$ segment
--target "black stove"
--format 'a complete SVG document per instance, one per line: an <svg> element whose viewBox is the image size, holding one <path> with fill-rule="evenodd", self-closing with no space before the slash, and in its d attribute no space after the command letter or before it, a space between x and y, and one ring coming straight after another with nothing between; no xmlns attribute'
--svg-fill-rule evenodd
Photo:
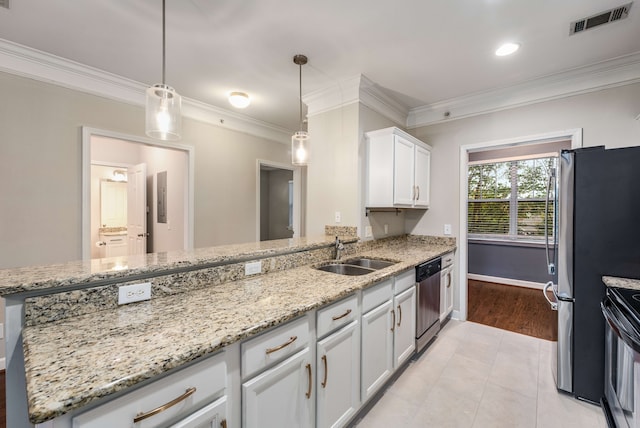
<svg viewBox="0 0 640 428"><path fill-rule="evenodd" d="M626 318L632 325L637 332L640 332L640 290L612 287L608 287L607 294L617 307L624 314Z"/></svg>

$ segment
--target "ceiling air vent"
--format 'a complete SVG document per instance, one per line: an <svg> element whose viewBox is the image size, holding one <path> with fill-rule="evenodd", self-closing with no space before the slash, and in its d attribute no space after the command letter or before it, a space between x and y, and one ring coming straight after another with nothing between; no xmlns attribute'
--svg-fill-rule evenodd
<svg viewBox="0 0 640 428"><path fill-rule="evenodd" d="M605 11L592 16L575 21L570 24L570 35L572 35L605 24L621 20L628 16L632 3L629 3L607 11Z"/></svg>

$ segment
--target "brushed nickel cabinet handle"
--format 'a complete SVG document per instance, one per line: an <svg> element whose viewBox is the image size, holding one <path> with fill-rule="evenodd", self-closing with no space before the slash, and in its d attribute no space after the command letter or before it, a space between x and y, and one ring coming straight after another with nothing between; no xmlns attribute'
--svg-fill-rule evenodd
<svg viewBox="0 0 640 428"><path fill-rule="evenodd" d="M397 325L399 327L401 326L402 314L401 307L399 304L397 307L399 314L399 319Z"/></svg>
<svg viewBox="0 0 640 428"><path fill-rule="evenodd" d="M148 412L141 413L134 418L133 421L134 424L158 414L183 401L196 392L196 387L192 387L187 389L185 393L178 397Z"/></svg>
<svg viewBox="0 0 640 428"><path fill-rule="evenodd" d="M349 315L352 311L351 309L347 309L345 313L341 315L332 317L332 320L335 321L343 318Z"/></svg>
<svg viewBox="0 0 640 428"><path fill-rule="evenodd" d="M451 285L451 274L449 271L447 274L447 286L445 287L449 288Z"/></svg>
<svg viewBox="0 0 640 428"><path fill-rule="evenodd" d="M312 375L311 364L307 364L306 367L308 374L308 390L305 395L308 400L311 396L312 388Z"/></svg>
<svg viewBox="0 0 640 428"><path fill-rule="evenodd" d="M326 355L322 355L322 360L324 364L324 378L322 382L321 383L322 387L325 388L327 383L328 369L327 363L327 359Z"/></svg>
<svg viewBox="0 0 640 428"><path fill-rule="evenodd" d="M391 329L392 333L394 331L395 327L396 319L395 312L393 309L390 311L393 317L393 319Z"/></svg>
<svg viewBox="0 0 640 428"><path fill-rule="evenodd" d="M297 340L297 336L292 336L288 341L280 345L273 348L269 348L265 351L267 355L282 349L291 344L296 340Z"/></svg>
<svg viewBox="0 0 640 428"><path fill-rule="evenodd" d="M419 186L415 186L417 187L417 193L416 200L419 200L420 198L420 188Z"/></svg>

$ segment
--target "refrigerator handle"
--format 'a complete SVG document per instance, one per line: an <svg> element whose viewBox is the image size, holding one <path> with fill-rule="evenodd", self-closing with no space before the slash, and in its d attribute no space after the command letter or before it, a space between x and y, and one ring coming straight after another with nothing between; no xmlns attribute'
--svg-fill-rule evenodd
<svg viewBox="0 0 640 428"><path fill-rule="evenodd" d="M554 282L550 281L545 284L545 285L543 289L543 294L546 300L547 300L551 307L551 309L557 311L558 307L558 303L551 300L550 299L547 292L549 288L553 286L553 283ZM555 291L552 290L552 291L555 297L556 296Z"/></svg>
<svg viewBox="0 0 640 428"><path fill-rule="evenodd" d="M545 240L546 258L548 269L549 275L555 275L556 270L555 265L551 259L550 255L549 236L548 221L549 209L549 205L551 190L553 183L555 179L555 168L552 168L548 179L547 190L547 196L545 202L545 219L544 223L545 231ZM555 199L554 204L555 206Z"/></svg>

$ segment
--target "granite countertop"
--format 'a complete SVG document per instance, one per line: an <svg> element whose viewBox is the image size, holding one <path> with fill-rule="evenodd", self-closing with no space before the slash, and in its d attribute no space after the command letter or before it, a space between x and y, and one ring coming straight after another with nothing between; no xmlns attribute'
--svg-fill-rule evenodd
<svg viewBox="0 0 640 428"><path fill-rule="evenodd" d="M121 278L135 274L152 274L156 272L200 266L227 263L234 260L246 260L288 253L292 251L305 251L325 247L332 244L336 237L324 236L295 238L202 248L193 250L176 251L78 261L48 265L0 269L0 296L59 288L80 287L91 282ZM358 237L340 237L344 243L356 242Z"/></svg>
<svg viewBox="0 0 640 428"><path fill-rule="evenodd" d="M214 286L174 296L160 298L54 322L23 328L23 338L27 391L30 420L34 423L41 423L208 354L218 351L225 346L246 338L404 271L412 269L415 265L455 249L454 245L431 245L424 243L409 242L401 245L367 251L357 255L401 261L394 265L363 276L345 276L316 270L310 265Z"/></svg>
<svg viewBox="0 0 640 428"><path fill-rule="evenodd" d="M602 279L605 284L609 287L627 288L628 289L640 290L640 280L636 279L622 278L616 277L604 276Z"/></svg>

